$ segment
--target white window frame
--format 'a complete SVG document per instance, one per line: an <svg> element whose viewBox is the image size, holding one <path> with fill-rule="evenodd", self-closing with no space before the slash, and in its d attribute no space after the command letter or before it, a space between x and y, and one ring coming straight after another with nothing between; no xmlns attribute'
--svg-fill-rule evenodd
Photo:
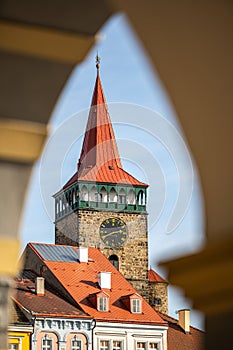
<svg viewBox="0 0 233 350"><path fill-rule="evenodd" d="M142 300L140 299L134 298L132 299L131 300L131 312L134 313L142 313Z"/></svg>
<svg viewBox="0 0 233 350"><path fill-rule="evenodd" d="M109 298L105 296L98 296L97 299L97 307L98 311L108 312L109 310Z"/></svg>
<svg viewBox="0 0 233 350"><path fill-rule="evenodd" d="M108 348L105 349L107 350L123 350L125 349L124 344L124 340L122 339L117 338L113 339L106 338L102 337L101 336L98 340L98 350L106 350L103 348L101 348L100 343L102 341L108 342ZM114 347L114 342L120 342L120 347Z"/></svg>
<svg viewBox="0 0 233 350"><path fill-rule="evenodd" d="M45 335L41 340L41 350L53 350L53 344L54 346L53 342L53 338L50 337L49 334L45 334ZM44 347L43 342L43 340L50 341L51 341L51 345L50 349L48 346L47 348L47 343Z"/></svg>
<svg viewBox="0 0 233 350"><path fill-rule="evenodd" d="M77 348L75 347L73 347L72 342L75 341L79 341L81 345L80 349L82 350L83 346L82 341L78 336L79 335L76 335L71 339L70 344L70 350L77 350Z"/></svg>
<svg viewBox="0 0 233 350"><path fill-rule="evenodd" d="M106 339L99 339L99 348L98 346L99 350L110 350L110 340ZM100 343L102 342L108 342L108 343L107 347L100 346L102 345Z"/></svg>
<svg viewBox="0 0 233 350"><path fill-rule="evenodd" d="M151 340L145 339L138 339L136 340L135 341L135 350L145 350L143 349L148 350L153 349L148 346L151 344L156 344L157 347L155 348L156 350L160 350L161 348L161 343L157 341L153 340L149 339ZM138 347L138 343L143 343L145 344L145 348L140 348Z"/></svg>

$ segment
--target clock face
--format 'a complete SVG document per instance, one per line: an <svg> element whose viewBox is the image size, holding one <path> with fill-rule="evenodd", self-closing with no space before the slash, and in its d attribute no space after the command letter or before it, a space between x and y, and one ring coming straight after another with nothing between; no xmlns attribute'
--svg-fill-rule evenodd
<svg viewBox="0 0 233 350"><path fill-rule="evenodd" d="M100 227L100 236L105 245L109 247L119 247L123 245L125 243L127 235L127 231L126 224L121 220L117 218L109 218L102 222L102 223Z"/></svg>

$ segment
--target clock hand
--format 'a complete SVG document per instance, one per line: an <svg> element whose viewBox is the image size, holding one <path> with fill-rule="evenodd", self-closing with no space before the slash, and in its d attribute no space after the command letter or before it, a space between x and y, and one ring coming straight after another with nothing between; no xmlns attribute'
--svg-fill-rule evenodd
<svg viewBox="0 0 233 350"><path fill-rule="evenodd" d="M109 233L104 236L101 237L104 239L112 235L119 233L121 231L113 231Z"/></svg>

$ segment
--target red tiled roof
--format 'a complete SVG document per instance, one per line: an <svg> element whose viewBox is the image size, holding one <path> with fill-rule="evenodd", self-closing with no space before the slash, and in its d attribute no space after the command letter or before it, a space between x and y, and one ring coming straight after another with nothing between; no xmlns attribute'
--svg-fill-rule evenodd
<svg viewBox="0 0 233 350"><path fill-rule="evenodd" d="M128 281L122 275L97 248L88 248L89 262L87 263L80 263L77 261L62 262L64 261L52 261L48 259L43 259L41 255L34 247L39 245L29 244L35 252L53 274L66 291L78 304L81 309L86 313L97 320L128 322L148 324L153 324L166 325L166 323L150 305L142 298L142 303L143 313L141 314L131 313L125 306L121 299L122 297L136 293L136 291ZM93 305L89 299L88 296L98 293L101 290L98 284L98 273L102 271L111 272L111 290L106 289L104 290L109 296L110 303L110 308L108 312L98 311ZM62 246L77 252L78 247ZM46 245L47 249L53 245Z"/></svg>
<svg viewBox="0 0 233 350"><path fill-rule="evenodd" d="M178 320L175 319L167 315L160 313L159 312L160 316L164 319L164 321L168 322L168 350L203 350L204 348L204 332L198 329L191 326L190 329L190 333L186 334L178 324Z"/></svg>
<svg viewBox="0 0 233 350"><path fill-rule="evenodd" d="M97 76L95 86L85 134L81 153L78 165L78 170L64 186L63 188L66 188L77 181L88 181L110 183L129 184L143 186L147 186L147 185L139 181L124 170L123 170L114 133L107 107L99 75L98 73Z"/></svg>
<svg viewBox="0 0 233 350"><path fill-rule="evenodd" d="M148 272L148 281L151 282L163 283L167 283L168 285L168 282L164 279L156 272L152 269L149 269Z"/></svg>
<svg viewBox="0 0 233 350"><path fill-rule="evenodd" d="M16 282L16 290L13 299L18 306L23 307L28 310L33 314L36 314L37 316L58 317L73 318L88 317L84 312L69 303L62 298L47 290L45 290L45 296L40 296L36 295L35 290L35 283L31 280L27 279L23 279Z"/></svg>

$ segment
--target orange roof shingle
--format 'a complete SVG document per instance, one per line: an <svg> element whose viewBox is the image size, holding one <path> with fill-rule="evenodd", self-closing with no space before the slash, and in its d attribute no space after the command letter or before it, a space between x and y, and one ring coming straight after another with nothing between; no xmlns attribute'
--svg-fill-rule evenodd
<svg viewBox="0 0 233 350"><path fill-rule="evenodd" d="M150 305L142 298L142 307L143 311L141 314L131 313L126 307L120 298L137 293L136 291L128 281L122 275L97 248L88 248L89 259L89 263L80 263L77 261L56 261L47 259L43 259L44 263L53 274L66 291L79 306L85 313L97 320L101 320L118 321L149 324L155 324L166 325L166 323ZM104 290L109 296L109 303L110 307L108 312L98 311L94 306L89 299L89 296L97 293L101 291L98 282L98 273L104 271L111 272L111 290L105 289ZM73 250L77 252L78 248L69 246L62 246ZM35 246L30 245L41 259L41 255L35 250ZM45 245L48 247L53 247L53 245Z"/></svg>
<svg viewBox="0 0 233 350"><path fill-rule="evenodd" d="M20 281L16 281L16 290L13 299L16 304L20 307L24 306L23 307L31 312L32 315L47 317L51 317L80 318L91 318L77 307L72 305L61 297L46 289L44 296L38 296L35 292L35 285L34 281L27 279L21 279Z"/></svg>

